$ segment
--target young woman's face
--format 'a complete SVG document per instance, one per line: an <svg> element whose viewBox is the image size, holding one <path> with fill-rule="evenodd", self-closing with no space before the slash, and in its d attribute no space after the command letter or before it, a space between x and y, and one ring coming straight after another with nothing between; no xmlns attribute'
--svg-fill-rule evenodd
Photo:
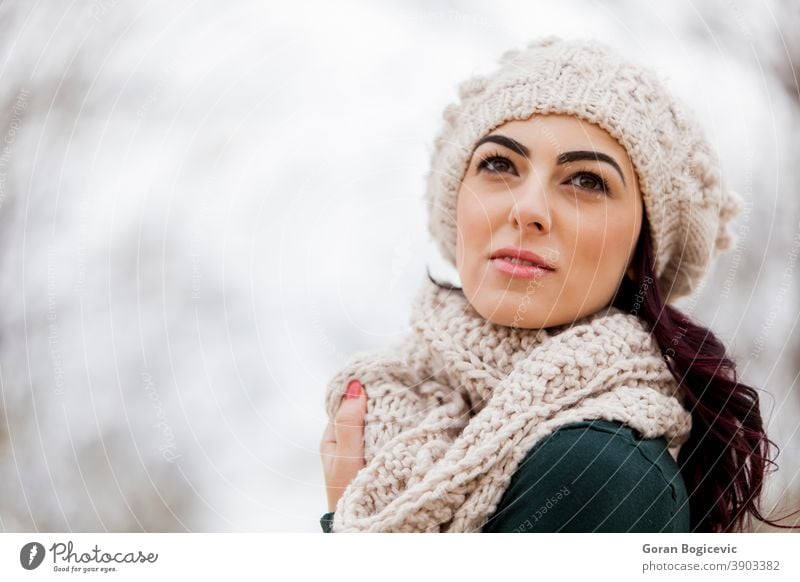
<svg viewBox="0 0 800 582"><path fill-rule="evenodd" d="M608 306L628 270L642 224L642 202L634 169L625 149L602 128L569 115L536 115L528 119L509 122L491 131L477 143L459 190L457 205L457 266L464 292L471 305L484 317L498 324L529 328L542 328L572 322ZM547 271L495 257L504 248L532 252L554 267Z"/></svg>

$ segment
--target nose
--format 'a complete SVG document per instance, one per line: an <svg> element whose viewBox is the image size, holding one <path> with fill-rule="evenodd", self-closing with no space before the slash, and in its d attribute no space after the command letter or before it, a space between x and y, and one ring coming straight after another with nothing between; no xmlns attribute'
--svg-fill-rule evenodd
<svg viewBox="0 0 800 582"><path fill-rule="evenodd" d="M533 229L543 233L549 232L551 227L551 221L549 205L545 184L533 173L527 182L516 192L512 196L512 207L509 213L509 220L512 225L524 232Z"/></svg>

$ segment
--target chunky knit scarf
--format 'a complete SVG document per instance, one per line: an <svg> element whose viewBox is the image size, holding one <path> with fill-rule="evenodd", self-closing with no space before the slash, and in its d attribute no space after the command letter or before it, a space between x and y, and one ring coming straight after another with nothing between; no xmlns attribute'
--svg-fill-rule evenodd
<svg viewBox="0 0 800 582"><path fill-rule="evenodd" d="M364 431L366 464L349 485L335 508L333 532L477 532L492 514L519 463L534 444L566 423L591 419L617 420L637 430L645 438L665 437L674 457L691 430L691 417L654 339L638 316L611 307L570 324L538 330L495 325L474 310L460 291L444 289L427 280L412 306L411 329L394 348L374 353L356 353L330 382L326 394L326 411L333 420L349 379L359 378L368 396Z"/></svg>

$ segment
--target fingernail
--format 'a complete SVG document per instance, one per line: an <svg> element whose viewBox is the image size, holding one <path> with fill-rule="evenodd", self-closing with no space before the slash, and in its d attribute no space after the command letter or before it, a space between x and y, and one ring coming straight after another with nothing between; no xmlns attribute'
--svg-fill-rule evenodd
<svg viewBox="0 0 800 582"><path fill-rule="evenodd" d="M351 399L358 398L360 395L362 386L359 380L356 379L351 381L348 385L345 395L346 398Z"/></svg>

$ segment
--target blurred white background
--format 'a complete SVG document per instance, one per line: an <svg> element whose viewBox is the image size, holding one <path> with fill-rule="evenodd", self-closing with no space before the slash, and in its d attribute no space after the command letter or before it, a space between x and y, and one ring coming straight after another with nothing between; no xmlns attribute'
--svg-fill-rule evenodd
<svg viewBox="0 0 800 582"><path fill-rule="evenodd" d="M427 236L423 199L424 177L443 108L455 98L458 81L490 68L502 52L545 34L599 38L660 71L705 125L722 158L725 178L748 202L735 225L740 243L717 263L696 299L679 304L729 345L743 381L762 390L762 409L772 439L781 446L780 470L770 478L769 504L800 498L800 300L797 263L800 246L800 103L796 76L800 47L800 8L796 2L742 0L646 3L632 1L334 2L177 1L173 2L18 0L0 4L0 481L0 531L317 531L326 503L318 446L324 425L323 394L328 379L352 352L389 344L405 329L412 297L430 265L435 275L453 280Z"/></svg>

